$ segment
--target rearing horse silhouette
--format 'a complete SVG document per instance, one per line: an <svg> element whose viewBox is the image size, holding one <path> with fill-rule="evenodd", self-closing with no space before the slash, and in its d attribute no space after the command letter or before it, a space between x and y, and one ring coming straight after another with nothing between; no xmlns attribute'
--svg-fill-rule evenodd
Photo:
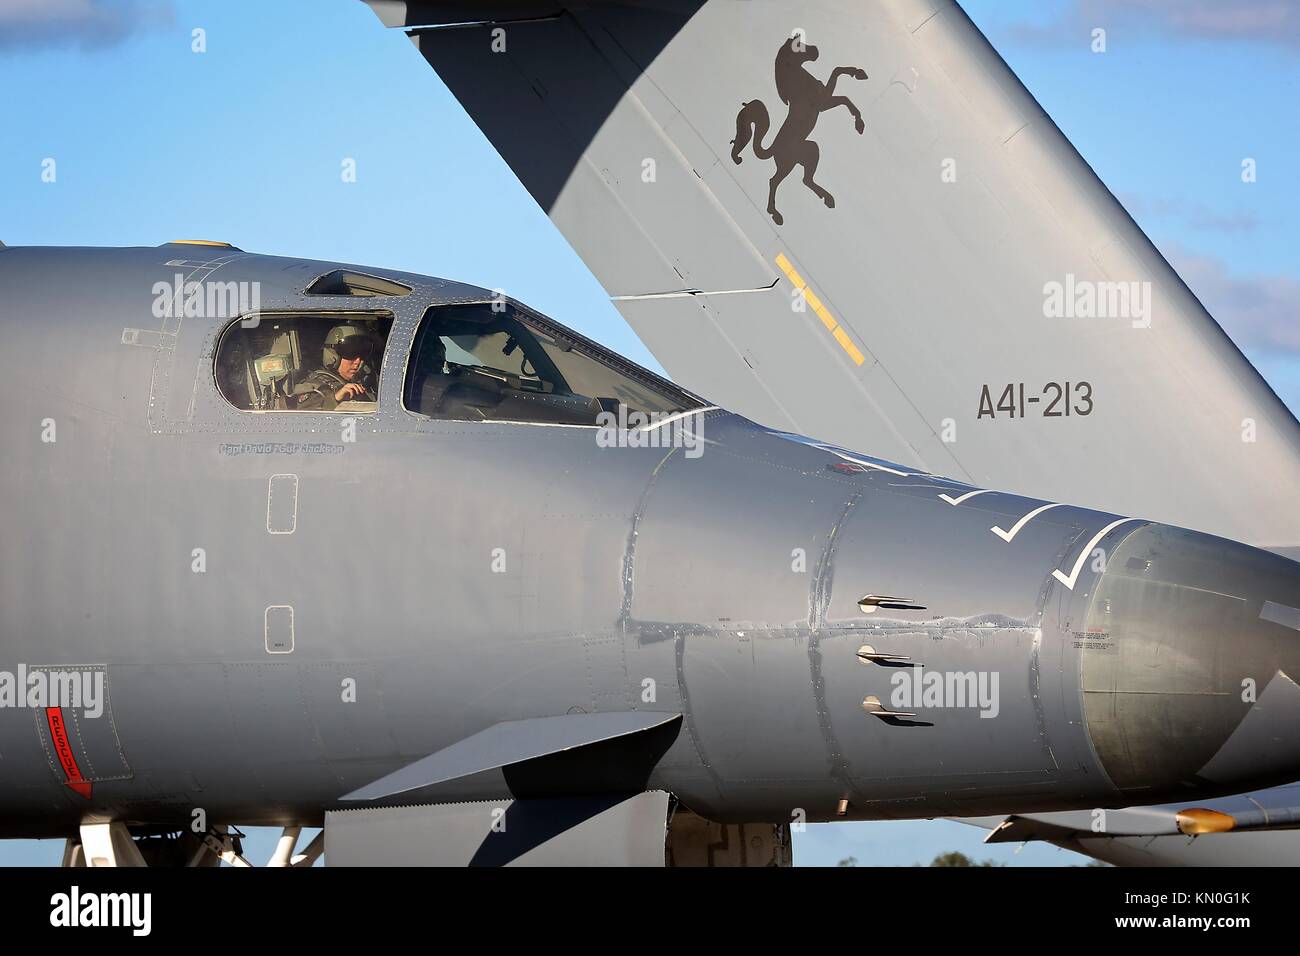
<svg viewBox="0 0 1300 956"><path fill-rule="evenodd" d="M788 115L768 146L761 142L770 129L769 113L762 100L754 100L743 104L736 121L737 127L731 155L735 163L740 164L742 151L753 141L754 156L764 160L774 157L776 168L769 185L768 211L777 225L783 224L783 217L775 205L777 188L798 164L804 168L803 182L830 208L834 208L834 197L813 180L820 157L819 145L809 138L820 113L842 105L853 115L857 133L862 135L865 126L861 113L849 97L834 93L839 76L846 75L862 81L868 78L864 70L856 67L836 67L824 84L808 73L803 64L817 59L819 54L817 47L800 43L796 46L796 37L791 37L778 51L775 62L775 78L778 95L788 108Z"/></svg>

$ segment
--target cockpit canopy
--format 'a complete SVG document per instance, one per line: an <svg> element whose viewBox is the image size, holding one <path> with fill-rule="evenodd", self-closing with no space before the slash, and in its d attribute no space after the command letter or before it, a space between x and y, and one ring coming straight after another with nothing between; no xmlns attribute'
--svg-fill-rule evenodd
<svg viewBox="0 0 1300 956"><path fill-rule="evenodd" d="M347 353L357 352L362 360L359 367L346 372L364 387L368 385L370 400L349 399L344 402L331 402L328 411L370 412L376 408L378 373L393 321L390 313L337 312L333 313L258 313L242 317L225 330L218 345L214 370L219 391L230 404L243 411L309 411L307 382L321 369L337 376L341 358L340 343L348 342Z"/></svg>
<svg viewBox="0 0 1300 956"><path fill-rule="evenodd" d="M699 407L700 402L656 376L516 306L502 302L448 305L429 310L416 337L404 394L407 410L436 419L515 421L591 425L602 412L616 412L621 404L631 411L664 415Z"/></svg>
<svg viewBox="0 0 1300 956"><path fill-rule="evenodd" d="M220 393L237 409L253 412L334 411L362 413L377 409L379 390L399 387L396 379L406 370L401 393L406 410L416 415L436 419L583 425L597 425L601 413L638 412L644 415L665 416L702 407L704 403L656 375L513 302L496 301L433 306L426 312L416 333L409 358L391 355L383 362L394 320L391 312L329 311L259 313L242 317L224 330L217 347L213 370ZM348 343L346 359L331 342ZM353 343L373 343L373 349L351 348ZM361 388L346 390L342 385L355 380ZM354 351L363 361L356 369Z"/></svg>

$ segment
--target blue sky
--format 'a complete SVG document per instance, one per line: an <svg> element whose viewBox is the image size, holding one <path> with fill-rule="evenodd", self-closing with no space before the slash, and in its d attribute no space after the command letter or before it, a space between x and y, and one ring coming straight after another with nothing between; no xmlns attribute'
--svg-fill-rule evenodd
<svg viewBox="0 0 1300 956"><path fill-rule="evenodd" d="M400 31L386 31L359 0L116 0L0 0L0 83L6 91L6 122L0 125L0 240L12 245L150 245L177 238L225 239L247 250L379 265L448 277L500 289L650 367L659 367L608 301L598 284ZM1029 88L1293 410L1300 408L1300 50L1300 3L1270 0L963 0L963 5ZM1050 865L1085 861L1049 847L983 849L980 830L943 822L817 825L796 839L800 863L830 863L852 854L862 865L923 863L949 848L1010 863ZM0 864L58 862L58 846L20 841L0 845ZM357 183L342 184L339 165L345 156L357 160ZM1094 26L1108 31L1104 55L1089 49ZM1241 161L1256 159L1258 182L1242 183ZM206 30L206 53L191 52L191 30ZM41 182L42 161L56 161L57 182ZM271 836L258 833L255 857L270 855Z"/></svg>

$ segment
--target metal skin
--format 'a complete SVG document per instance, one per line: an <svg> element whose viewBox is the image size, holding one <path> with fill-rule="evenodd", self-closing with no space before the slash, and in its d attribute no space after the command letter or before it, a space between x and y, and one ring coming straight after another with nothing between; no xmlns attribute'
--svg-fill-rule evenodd
<svg viewBox="0 0 1300 956"><path fill-rule="evenodd" d="M749 418L971 482L1150 517L1300 557L1300 514L1292 498L1300 463L1300 425L955 0L471 0L365 0L386 27L400 27L594 274L672 379ZM1213 691L1219 670L1185 664L1235 650L1214 621L1227 591L1213 574L1202 591L1162 588L1134 574L1150 626L1132 623L1123 646L1085 658L1093 738L1119 785L1138 792L1217 745L1206 710L1241 707L1246 686ZM1242 728L1230 765L1291 746L1293 734ZM1126 288L1137 311L1077 308L1079 294L1118 295ZM1146 714L1144 693L1176 689L1183 704ZM1182 648L1161 640L1179 612ZM809 41L796 68L787 60L795 36ZM1218 860L1202 836L1192 859ZM771 129L747 147L761 115ZM1093 607L1106 634L1105 595Z"/></svg>
<svg viewBox="0 0 1300 956"><path fill-rule="evenodd" d="M831 820L847 799L846 819L966 816L1113 806L1232 793L1300 777L1300 752L1282 747L1243 761L1228 740L1248 716L1268 730L1269 712L1243 699L1242 681L1253 679L1260 693L1300 672L1295 629L1260 617L1264 604L1300 606L1300 564L1229 541L1086 509L1044 503L968 486L774 432L720 409L703 414L704 453L690 458L679 448L600 448L593 427L427 420L401 407L401 383L416 328L431 305L492 300L489 291L408 273L364 269L412 286L409 296L304 296L304 287L339 265L172 244L154 249L0 249L0 317L7 354L0 482L7 513L0 545L0 672L43 666L104 669L109 700L101 718L69 717L87 787L70 787L40 708L0 707L0 837L67 835L86 818L182 828L201 807L209 823L318 825L344 794L505 720L629 710L683 714L679 732L646 781L707 818L725 821ZM215 390L214 344L233 316L154 319L155 282L259 282L261 311L392 313L376 414L354 416L356 441L345 441L348 414L235 411ZM998 680L991 706L896 696L934 673ZM499 773L403 794L397 803L510 797ZM297 476L293 533L268 533L270 476ZM272 653L267 608L292 607L292 652ZM901 596L924 609L860 609L866 594ZM571 780L532 780L532 796L571 794ZM916 718L881 718L862 709L867 695ZM863 644L910 662L861 662Z"/></svg>
<svg viewBox="0 0 1300 956"><path fill-rule="evenodd" d="M985 486L1151 518L1300 557L1300 515L1290 489L1300 471L1300 425L955 0L369 0L382 23L408 31L393 56L422 55L559 230L672 379L747 418ZM746 143L757 109L771 114L759 156Z"/></svg>

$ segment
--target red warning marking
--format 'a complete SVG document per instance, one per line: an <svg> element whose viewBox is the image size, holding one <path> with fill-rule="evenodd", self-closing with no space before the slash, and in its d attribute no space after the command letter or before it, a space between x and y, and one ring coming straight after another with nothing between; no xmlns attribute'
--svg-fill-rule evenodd
<svg viewBox="0 0 1300 956"><path fill-rule="evenodd" d="M86 799L91 799L93 783L84 779L77 763L67 736L66 729L61 707L48 707L46 711L51 738L60 763L68 778L65 784Z"/></svg>

